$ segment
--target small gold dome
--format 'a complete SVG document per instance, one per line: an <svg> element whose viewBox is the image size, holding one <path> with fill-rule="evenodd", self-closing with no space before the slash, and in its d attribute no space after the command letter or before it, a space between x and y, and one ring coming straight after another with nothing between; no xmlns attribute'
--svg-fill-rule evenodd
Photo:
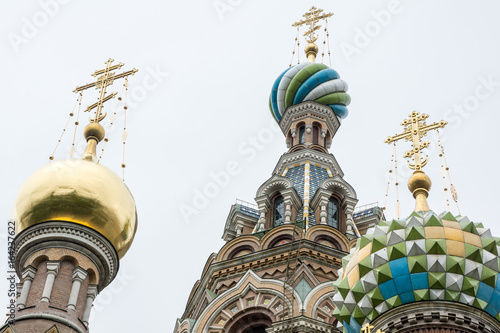
<svg viewBox="0 0 500 333"><path fill-rule="evenodd" d="M419 189L424 189L428 193L430 189L432 184L431 179L422 171L415 171L409 179L408 182L408 187L411 193L415 195L416 195L415 191Z"/></svg>
<svg viewBox="0 0 500 333"><path fill-rule="evenodd" d="M16 230L17 234L35 224L50 221L66 221L90 227L108 239L117 251L119 258L123 257L130 247L134 238L137 227L137 216L135 202L127 186L117 175L105 166L90 161L77 159L69 159L52 162L33 173L24 183L18 193L14 208L14 217L16 221Z"/></svg>

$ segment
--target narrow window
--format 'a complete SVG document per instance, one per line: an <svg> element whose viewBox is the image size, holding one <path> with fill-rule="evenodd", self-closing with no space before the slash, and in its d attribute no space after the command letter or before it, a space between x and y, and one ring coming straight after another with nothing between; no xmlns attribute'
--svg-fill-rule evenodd
<svg viewBox="0 0 500 333"><path fill-rule="evenodd" d="M299 129L299 144L304 144L305 142L305 127L303 126L302 125Z"/></svg>
<svg viewBox="0 0 500 333"><path fill-rule="evenodd" d="M319 128L317 126L313 126L313 144L318 145L319 143Z"/></svg>
<svg viewBox="0 0 500 333"><path fill-rule="evenodd" d="M284 223L284 202L283 197L280 196L275 199L274 203L274 207L273 226L278 226Z"/></svg>
<svg viewBox="0 0 500 333"><path fill-rule="evenodd" d="M338 229L339 225L338 221L339 219L338 205L338 201L334 198L330 198L328 204L327 210L328 214L328 219L327 223L331 226Z"/></svg>

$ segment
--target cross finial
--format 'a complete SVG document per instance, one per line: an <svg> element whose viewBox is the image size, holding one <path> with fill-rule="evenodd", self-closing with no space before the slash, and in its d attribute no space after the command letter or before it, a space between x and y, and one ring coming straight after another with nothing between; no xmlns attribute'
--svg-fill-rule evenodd
<svg viewBox="0 0 500 333"><path fill-rule="evenodd" d="M117 95L116 91L106 96L106 88L114 83L114 80L122 78L126 78L130 75L133 75L139 70L135 69L116 75L113 71L119 69L125 65L122 62L112 66L114 60L110 58L105 63L105 68L101 70L97 70L91 75L98 78L95 82L78 87L73 90L73 92L80 92L89 88L94 87L100 90L98 100L97 102L87 107L84 111L88 112L95 108L96 109L94 117L90 119L90 124L87 125L84 130L84 136L87 142L87 146L82 158L88 160L93 161L97 161L96 152L96 147L99 142L102 141L105 135L105 131L100 122L106 117L106 113L102 114L103 105L105 102L115 97Z"/></svg>
<svg viewBox="0 0 500 333"><path fill-rule="evenodd" d="M95 108L96 108L94 119L90 119L91 122L95 122L99 123L101 121L106 117L106 113L102 114L103 104L107 101L115 97L118 94L115 92L110 94L106 96L106 88L113 84L114 80L126 77L133 75L139 70L133 69L129 71L116 75L113 71L121 68L125 64L121 63L115 65L111 65L114 60L110 58L105 63L106 67L101 70L96 70L91 76L97 77L98 75L97 81L86 85L75 88L72 92L79 92L87 89L92 87L96 87L96 89L100 89L99 97L97 102L87 107L84 111L88 112Z"/></svg>
<svg viewBox="0 0 500 333"><path fill-rule="evenodd" d="M323 13L323 10L317 8L313 6L310 10L303 15L304 19L294 23L291 27L298 27L307 24L309 25L309 30L302 35L306 37L306 41L310 44L307 45L305 49L307 57L309 62L314 62L318 51L317 47L314 43L318 38L314 32L321 28L321 24L317 24L321 20L326 20L334 14L332 13Z"/></svg>
<svg viewBox="0 0 500 333"><path fill-rule="evenodd" d="M364 333L370 333L372 332L371 330L375 327L369 323L368 323L366 324L361 329L361 331ZM386 333L380 330L382 329L379 329L374 333Z"/></svg>
<svg viewBox="0 0 500 333"><path fill-rule="evenodd" d="M372 329L375 327L369 323L367 323L367 325L366 323L362 329L361 327L361 331L364 333L371 333L371 329Z"/></svg>
<svg viewBox="0 0 500 333"><path fill-rule="evenodd" d="M423 160L421 153L423 149L429 147L430 141L422 141L422 138L427 135L428 131L444 127L448 122L442 121L428 125L426 123L426 119L430 116L414 111L409 115L410 118L404 120L401 124L404 128L403 133L387 138L384 142L389 144L404 139L407 141L412 141L412 149L405 152L404 158L413 158L413 164L408 160L408 166L415 171L408 181L408 188L416 200L415 212L429 211L429 207L427 201L428 194L432 183L430 179L421 169L427 164L428 160L427 156Z"/></svg>
<svg viewBox="0 0 500 333"><path fill-rule="evenodd" d="M420 141L425 135L426 137L427 132L434 129L442 128L448 123L445 121L441 121L427 126L425 120L430 116L426 114L421 114L414 110L409 116L410 118L403 121L401 125L405 127L403 133L390 137L385 140L385 143L391 143L403 139L406 141L412 141L413 149L405 153L404 157L409 158L413 157L414 164L412 164L408 161L408 166L413 170L420 170L428 163L428 156L422 161L421 151L425 148L429 147L430 141Z"/></svg>

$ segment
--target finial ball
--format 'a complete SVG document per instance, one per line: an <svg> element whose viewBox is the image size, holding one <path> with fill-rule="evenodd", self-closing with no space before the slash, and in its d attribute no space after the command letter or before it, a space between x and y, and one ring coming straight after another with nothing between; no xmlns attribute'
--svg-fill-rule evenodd
<svg viewBox="0 0 500 333"><path fill-rule="evenodd" d="M95 138L98 142L102 141L105 135L105 131L103 127L99 123L95 122L91 122L85 127L84 132L84 136L87 141L91 138Z"/></svg>
<svg viewBox="0 0 500 333"><path fill-rule="evenodd" d="M414 194L416 190L421 189L425 189L428 193L430 189L432 184L431 179L422 171L419 170L414 172L408 181L408 187L411 193Z"/></svg>
<svg viewBox="0 0 500 333"><path fill-rule="evenodd" d="M316 54L318 53L318 49L319 50L317 45L313 43L310 43L305 46L305 53L307 54L311 52L315 53Z"/></svg>

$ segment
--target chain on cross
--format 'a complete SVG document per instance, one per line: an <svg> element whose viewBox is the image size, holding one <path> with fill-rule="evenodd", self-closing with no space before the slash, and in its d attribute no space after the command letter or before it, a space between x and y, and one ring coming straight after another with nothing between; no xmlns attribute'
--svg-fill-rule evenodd
<svg viewBox="0 0 500 333"><path fill-rule="evenodd" d="M135 69L116 75L113 71L119 69L125 64L119 63L116 65L112 65L113 59L109 59L105 62L106 66L103 70L97 70L91 75L98 78L95 82L78 87L73 90L74 93L79 92L87 89L92 87L96 87L96 89L100 89L99 97L97 102L87 107L84 111L89 113L92 109L96 109L94 118L90 120L98 123L106 117L106 113L102 114L103 104L107 101L113 98L117 95L117 92L114 92L106 96L106 88L113 84L114 80L128 77L129 75L133 75L139 70Z"/></svg>
<svg viewBox="0 0 500 333"><path fill-rule="evenodd" d="M418 112L414 111L409 115L410 119L403 120L401 124L404 128L403 133L387 138L384 142L389 144L405 138L405 141L412 141L412 150L407 151L404 156L405 158L409 158L413 157L414 164L412 164L408 161L408 166L413 170L420 170L427 164L428 160L427 156L422 161L421 151L425 148L429 147L430 141L420 141L426 135L428 131L444 127L448 123L445 121L441 121L427 126L425 121L429 116L426 114L421 114Z"/></svg>

